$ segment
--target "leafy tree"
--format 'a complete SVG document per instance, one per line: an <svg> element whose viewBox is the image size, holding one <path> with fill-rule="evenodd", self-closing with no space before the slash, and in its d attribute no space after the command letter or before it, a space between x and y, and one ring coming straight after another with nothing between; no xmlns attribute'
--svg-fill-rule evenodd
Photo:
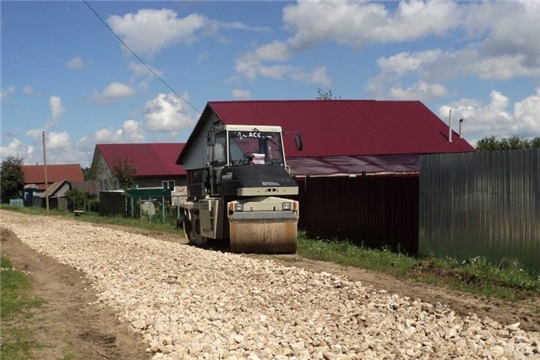
<svg viewBox="0 0 540 360"><path fill-rule="evenodd" d="M89 193L80 189L76 188L66 191L65 196L66 197L71 208L74 210L80 209L89 198Z"/></svg>
<svg viewBox="0 0 540 360"><path fill-rule="evenodd" d="M531 140L515 135L511 137L498 140L493 136L486 137L478 141L475 148L479 151L509 150L523 149L536 148L534 149L540 148L540 137L537 137Z"/></svg>
<svg viewBox="0 0 540 360"><path fill-rule="evenodd" d="M130 189L135 187L135 175L137 170L132 161L125 157L122 159L118 158L114 160L112 168L113 177L118 183L121 189L125 190Z"/></svg>
<svg viewBox="0 0 540 360"><path fill-rule="evenodd" d="M317 91L318 94L316 98L318 100L326 100L341 99L341 97L334 97L331 90L325 91L324 91L320 88L318 88Z"/></svg>
<svg viewBox="0 0 540 360"><path fill-rule="evenodd" d="M85 180L93 180L93 177L94 175L91 170L91 165L88 167L82 167L83 176Z"/></svg>
<svg viewBox="0 0 540 360"><path fill-rule="evenodd" d="M0 166L0 176L1 180L0 185L2 202L9 203L9 199L22 198L24 187L24 174L22 169L23 159L10 156L3 160Z"/></svg>

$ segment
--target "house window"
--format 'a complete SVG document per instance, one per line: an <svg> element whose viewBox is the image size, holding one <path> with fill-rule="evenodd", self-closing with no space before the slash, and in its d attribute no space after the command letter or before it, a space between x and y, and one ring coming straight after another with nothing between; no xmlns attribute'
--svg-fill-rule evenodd
<svg viewBox="0 0 540 360"><path fill-rule="evenodd" d="M162 185L163 189L167 189L174 190L175 185L175 181L173 180L169 180L167 181L162 181Z"/></svg>

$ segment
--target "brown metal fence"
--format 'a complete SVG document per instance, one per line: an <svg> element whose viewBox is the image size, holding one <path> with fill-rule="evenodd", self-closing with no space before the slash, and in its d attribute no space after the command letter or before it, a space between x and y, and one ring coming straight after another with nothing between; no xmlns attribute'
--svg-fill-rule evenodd
<svg viewBox="0 0 540 360"><path fill-rule="evenodd" d="M99 196L100 202L100 214L107 216L126 216L126 197L122 191L101 191Z"/></svg>
<svg viewBox="0 0 540 360"><path fill-rule="evenodd" d="M299 186L300 216L299 228L305 230L308 237L332 240L348 240L355 244L373 248L389 247L394 251L399 251L415 255L418 251L418 176L359 176L357 177L311 177L298 179Z"/></svg>

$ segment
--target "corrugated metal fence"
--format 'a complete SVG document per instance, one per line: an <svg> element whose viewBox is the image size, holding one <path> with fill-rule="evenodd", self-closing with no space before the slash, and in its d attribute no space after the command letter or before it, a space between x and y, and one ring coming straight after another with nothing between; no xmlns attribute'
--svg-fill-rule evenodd
<svg viewBox="0 0 540 360"><path fill-rule="evenodd" d="M418 176L360 176L358 177L311 177L299 179L300 222L299 227L305 230L308 237L335 240L348 240L355 244L374 248L391 247L392 250L406 252L410 254L418 254Z"/></svg>
<svg viewBox="0 0 540 360"><path fill-rule="evenodd" d="M420 163L420 196L419 249L420 253L451 257L461 260L481 256L487 258L491 263L502 266L520 267L540 271L540 150L503 151L421 156Z"/></svg>

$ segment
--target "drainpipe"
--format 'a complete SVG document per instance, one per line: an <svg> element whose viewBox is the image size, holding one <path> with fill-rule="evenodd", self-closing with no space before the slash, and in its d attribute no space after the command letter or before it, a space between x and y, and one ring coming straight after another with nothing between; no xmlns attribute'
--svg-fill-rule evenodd
<svg viewBox="0 0 540 360"><path fill-rule="evenodd" d="M450 108L449 113L449 137L448 135L449 142L452 142L452 121L451 114L452 116L452 111Z"/></svg>

